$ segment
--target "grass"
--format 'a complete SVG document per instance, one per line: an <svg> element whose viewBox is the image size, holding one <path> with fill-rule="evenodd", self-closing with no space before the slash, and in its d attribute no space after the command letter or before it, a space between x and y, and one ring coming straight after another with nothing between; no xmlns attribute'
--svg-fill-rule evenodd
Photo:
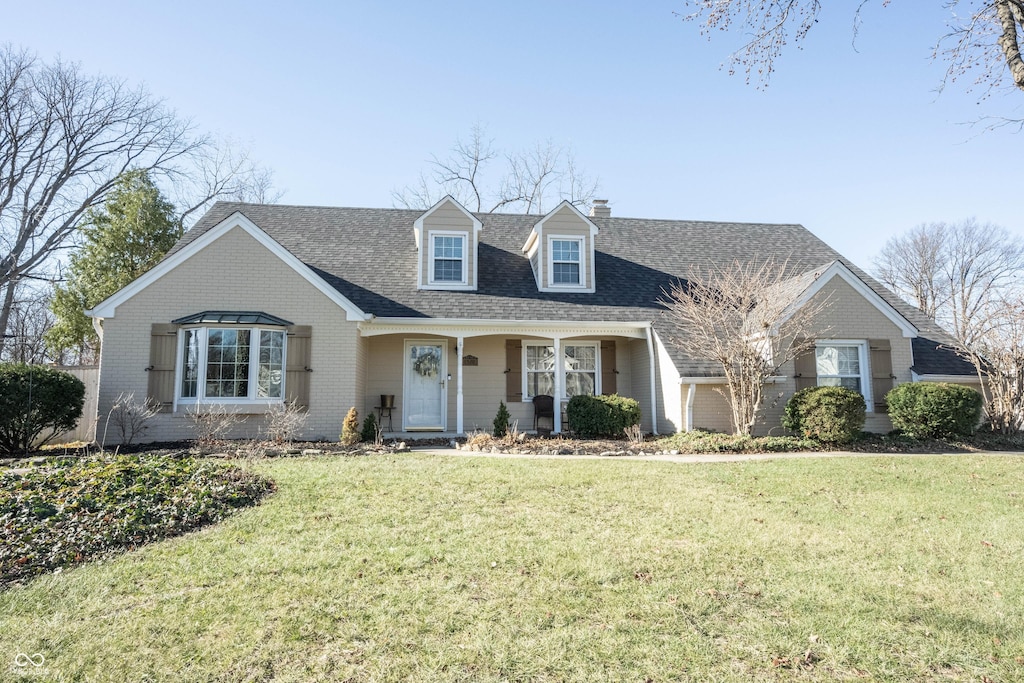
<svg viewBox="0 0 1024 683"><path fill-rule="evenodd" d="M803 459L691 466L646 462L451 458L407 455L265 462L258 469L278 481L277 494L215 526L0 593L0 678L17 680L16 653L43 654L46 663L23 676L24 680L276 681L543 681L1024 680L1024 458L1018 456Z"/></svg>

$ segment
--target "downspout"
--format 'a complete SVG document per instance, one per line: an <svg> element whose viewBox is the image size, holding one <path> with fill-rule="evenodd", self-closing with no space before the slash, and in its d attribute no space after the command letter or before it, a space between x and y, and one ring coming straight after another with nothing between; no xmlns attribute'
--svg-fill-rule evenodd
<svg viewBox="0 0 1024 683"><path fill-rule="evenodd" d="M93 317L91 319L93 328L98 338L102 346L103 336L103 330L100 318Z"/></svg>
<svg viewBox="0 0 1024 683"><path fill-rule="evenodd" d="M688 432L693 431L693 407L697 385L694 383L690 383L688 387L685 417L685 431Z"/></svg>
<svg viewBox="0 0 1024 683"><path fill-rule="evenodd" d="M657 377L656 366L656 358L653 340L653 329L649 322L645 329L645 333L649 354L650 388L652 431L652 435L658 435L657 402L657 394L656 381Z"/></svg>

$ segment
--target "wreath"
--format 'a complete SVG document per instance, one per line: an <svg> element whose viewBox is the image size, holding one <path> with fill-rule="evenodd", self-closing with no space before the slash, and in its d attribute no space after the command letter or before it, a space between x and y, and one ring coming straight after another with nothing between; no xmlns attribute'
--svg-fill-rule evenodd
<svg viewBox="0 0 1024 683"><path fill-rule="evenodd" d="M422 377L427 378L433 378L439 373L440 367L440 357L432 350L428 350L417 357L413 364L413 368L416 373Z"/></svg>

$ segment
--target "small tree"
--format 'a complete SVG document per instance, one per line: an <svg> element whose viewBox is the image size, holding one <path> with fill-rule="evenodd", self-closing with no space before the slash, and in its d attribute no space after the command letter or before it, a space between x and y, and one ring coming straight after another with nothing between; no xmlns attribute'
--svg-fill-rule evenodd
<svg viewBox="0 0 1024 683"><path fill-rule="evenodd" d="M726 389L718 389L730 403L734 434L750 434L762 406L763 388L768 379L778 374L782 366L813 347L815 338L826 331L815 326L815 320L829 305L828 296L819 296L800 305L799 299L813 280L814 273L793 274L785 264L769 259L761 262L735 263L721 267L713 266L703 271L692 267L686 281L674 283L662 301L675 328L671 336L673 342L694 359L713 361L721 367L726 381Z"/></svg>
<svg viewBox="0 0 1024 683"><path fill-rule="evenodd" d="M360 440L367 443L373 443L376 441L378 429L376 415L371 411L366 417L363 422L360 434Z"/></svg>
<svg viewBox="0 0 1024 683"><path fill-rule="evenodd" d="M83 382L69 374L44 366L32 366L24 364L0 364L0 453L8 455L23 453L47 441L60 433L74 428L83 411L85 388Z"/></svg>
<svg viewBox="0 0 1024 683"><path fill-rule="evenodd" d="M346 446L350 446L359 442L360 438L360 426L358 418L358 413L355 407L351 407L344 420L342 432L340 436L340 442Z"/></svg>
<svg viewBox="0 0 1024 683"><path fill-rule="evenodd" d="M508 432L509 422L511 418L510 414L504 402L500 401L498 411L493 421L493 436L496 438L503 438Z"/></svg>

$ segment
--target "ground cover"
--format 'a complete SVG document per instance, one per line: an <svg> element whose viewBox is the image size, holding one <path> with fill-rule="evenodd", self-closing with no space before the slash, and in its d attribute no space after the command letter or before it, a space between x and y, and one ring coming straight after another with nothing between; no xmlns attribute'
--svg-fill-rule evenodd
<svg viewBox="0 0 1024 683"><path fill-rule="evenodd" d="M1024 460L1021 456L809 459L688 466L657 462L448 458L415 453L354 458L333 457L264 460L256 468L278 482L278 493L214 526L56 575L46 575L0 593L0 672L9 679L26 672L13 661L17 652L44 657L31 680L397 681L808 680L1024 681Z"/></svg>

